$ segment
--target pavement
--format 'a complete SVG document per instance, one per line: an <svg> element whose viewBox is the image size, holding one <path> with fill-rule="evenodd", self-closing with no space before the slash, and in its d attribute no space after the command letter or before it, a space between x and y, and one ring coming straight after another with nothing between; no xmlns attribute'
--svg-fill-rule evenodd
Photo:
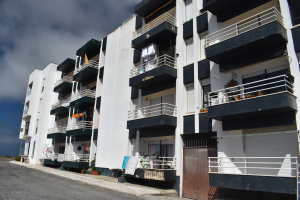
<svg viewBox="0 0 300 200"><path fill-rule="evenodd" d="M57 169L46 167L39 165L26 164L2 158L0 161L0 200L5 199L53 199L57 200L62 199L81 199L108 199L125 200L129 199L156 200L177 200L182 198L173 197L176 195L176 191L172 190L167 190L126 183L118 183L116 179L110 177L81 174L68 171L61 171Z"/></svg>

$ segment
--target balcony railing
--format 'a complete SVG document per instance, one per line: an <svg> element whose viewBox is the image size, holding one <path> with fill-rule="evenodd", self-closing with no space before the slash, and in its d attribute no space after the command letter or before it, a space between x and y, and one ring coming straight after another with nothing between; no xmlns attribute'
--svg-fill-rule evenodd
<svg viewBox="0 0 300 200"><path fill-rule="evenodd" d="M56 126L58 127L48 129L48 133L50 134L55 133L66 133L67 127L66 127Z"/></svg>
<svg viewBox="0 0 300 200"><path fill-rule="evenodd" d="M146 24L142 27L137 30L133 33L133 40L149 31L150 30L163 23L163 22L167 22L171 24L172 25L176 26L177 22L177 18L172 15L168 13L164 13L147 24Z"/></svg>
<svg viewBox="0 0 300 200"><path fill-rule="evenodd" d="M255 175L273 175L271 176L295 177L297 173L298 157L209 157L209 173L226 174L232 174Z"/></svg>
<svg viewBox="0 0 300 200"><path fill-rule="evenodd" d="M146 63L142 64L137 67L133 66L135 67L130 71L130 78L137 76L141 74L149 71L162 66L165 65L167 65L176 69L177 69L177 62L176 58L173 57L165 54L161 56L157 59L152 60Z"/></svg>
<svg viewBox="0 0 300 200"><path fill-rule="evenodd" d="M59 154L55 153L45 153L44 155L44 159L49 159L53 161L57 160Z"/></svg>
<svg viewBox="0 0 300 200"><path fill-rule="evenodd" d="M78 121L80 122L72 123L67 125L67 129L66 129L67 131L71 130L82 129L92 129L93 127L93 122L89 121Z"/></svg>
<svg viewBox="0 0 300 200"><path fill-rule="evenodd" d="M65 154L64 157L64 161L68 161L83 162L89 162L89 160L90 154Z"/></svg>
<svg viewBox="0 0 300 200"><path fill-rule="evenodd" d="M84 97L88 97L95 98L96 94L96 91L91 90L87 89L86 89L82 91L73 95L72 96L70 102L71 102Z"/></svg>
<svg viewBox="0 0 300 200"><path fill-rule="evenodd" d="M209 106L217 105L227 103L259 97L266 95L274 94L280 92L288 92L293 94L293 83L289 82L288 77L286 74L282 75L253 82L223 89L211 92L210 91L207 95Z"/></svg>
<svg viewBox="0 0 300 200"><path fill-rule="evenodd" d="M59 101L58 103L52 105L51 109L53 110L54 109L61 107L68 107L70 102L69 100L61 100L63 101Z"/></svg>
<svg viewBox="0 0 300 200"><path fill-rule="evenodd" d="M64 82L73 83L73 77L65 76L63 78L57 81L56 82L54 87L58 86L59 85Z"/></svg>
<svg viewBox="0 0 300 200"><path fill-rule="evenodd" d="M236 36L265 25L272 22L276 21L279 22L284 28L284 21L283 17L279 11L274 7L273 7L243 20L227 27L213 33L206 36L206 43L205 47L208 47L216 44L225 40L227 40Z"/></svg>
<svg viewBox="0 0 300 200"><path fill-rule="evenodd" d="M85 63L78 67L75 71L74 75L85 69L89 67L97 69L99 69L99 62L91 60L87 61L90 63L87 65Z"/></svg>
<svg viewBox="0 0 300 200"><path fill-rule="evenodd" d="M141 168L146 169L153 169L160 170L158 169L165 170L176 170L177 157L169 157L151 156L145 156L147 157L140 156Z"/></svg>
<svg viewBox="0 0 300 200"><path fill-rule="evenodd" d="M162 115L177 116L177 109L176 105L174 105L166 103L160 103L162 104L158 104L150 106L149 106L134 110L128 112L128 120L131 120L145 118L157 116Z"/></svg>

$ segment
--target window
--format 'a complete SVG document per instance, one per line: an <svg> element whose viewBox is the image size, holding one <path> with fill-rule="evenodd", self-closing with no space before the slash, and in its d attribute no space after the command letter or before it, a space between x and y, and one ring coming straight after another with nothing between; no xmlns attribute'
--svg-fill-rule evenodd
<svg viewBox="0 0 300 200"><path fill-rule="evenodd" d="M34 156L35 146L36 142L34 141L33 149L32 154L32 159Z"/></svg>
<svg viewBox="0 0 300 200"><path fill-rule="evenodd" d="M29 84L28 87L26 96L29 96L31 93L33 82Z"/></svg>
<svg viewBox="0 0 300 200"><path fill-rule="evenodd" d="M186 65L190 64L194 62L193 55L194 57L194 53L193 49L194 51L193 47L194 49L193 44L193 38L189 38L191 39L188 39L184 42L186 42Z"/></svg>
<svg viewBox="0 0 300 200"><path fill-rule="evenodd" d="M210 84L208 85L202 86L203 99L202 104L204 109L206 110L208 106L208 97L207 95L210 91L211 93L211 86Z"/></svg>
<svg viewBox="0 0 300 200"><path fill-rule="evenodd" d="M290 10L290 14L292 19L292 22L293 26L300 24L300 11L299 13L300 4L299 0L288 0Z"/></svg>
<svg viewBox="0 0 300 200"><path fill-rule="evenodd" d="M199 36L200 38L200 60L202 60L206 58L205 47L205 41L206 43L205 38L208 34L203 34Z"/></svg>
<svg viewBox="0 0 300 200"><path fill-rule="evenodd" d="M41 110L41 107L42 99L41 97L39 104L39 107L38 112L42 111Z"/></svg>
<svg viewBox="0 0 300 200"><path fill-rule="evenodd" d="M185 16L186 14L185 19L185 21L188 21L192 19L193 17L193 4L192 0L186 0L185 3Z"/></svg>
<svg viewBox="0 0 300 200"><path fill-rule="evenodd" d="M194 85L188 85L190 86L186 86L187 94L187 113L195 112L194 111Z"/></svg>
<svg viewBox="0 0 300 200"><path fill-rule="evenodd" d="M28 135L30 122L29 120L28 122L26 122L25 126L25 130L24 135Z"/></svg>
<svg viewBox="0 0 300 200"><path fill-rule="evenodd" d="M36 130L35 134L37 134L38 128L39 119L37 119Z"/></svg>
<svg viewBox="0 0 300 200"><path fill-rule="evenodd" d="M41 93L44 91L45 79L43 79L43 84L42 82L43 86L42 84L42 89Z"/></svg>

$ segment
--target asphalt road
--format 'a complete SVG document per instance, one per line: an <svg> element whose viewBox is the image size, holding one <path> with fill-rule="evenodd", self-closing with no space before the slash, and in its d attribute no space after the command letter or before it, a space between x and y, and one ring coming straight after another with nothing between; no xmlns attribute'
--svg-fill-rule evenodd
<svg viewBox="0 0 300 200"><path fill-rule="evenodd" d="M33 200L37 199L40 200L81 200L94 199L107 200L105 199L114 200L165 200L163 199L169 200L174 198L147 196L139 196L131 195L90 185L45 173L37 170L28 168L10 163L8 159L0 159L0 200L4 200L11 199L16 200L20 199Z"/></svg>

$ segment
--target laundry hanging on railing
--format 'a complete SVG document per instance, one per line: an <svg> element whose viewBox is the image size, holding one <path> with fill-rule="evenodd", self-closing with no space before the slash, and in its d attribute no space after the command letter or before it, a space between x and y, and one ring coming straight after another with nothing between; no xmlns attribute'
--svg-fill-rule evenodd
<svg viewBox="0 0 300 200"><path fill-rule="evenodd" d="M152 43L146 47L143 50L142 48L142 53L141 57L143 58L143 62L146 62L153 59L157 58L157 45L153 43Z"/></svg>

